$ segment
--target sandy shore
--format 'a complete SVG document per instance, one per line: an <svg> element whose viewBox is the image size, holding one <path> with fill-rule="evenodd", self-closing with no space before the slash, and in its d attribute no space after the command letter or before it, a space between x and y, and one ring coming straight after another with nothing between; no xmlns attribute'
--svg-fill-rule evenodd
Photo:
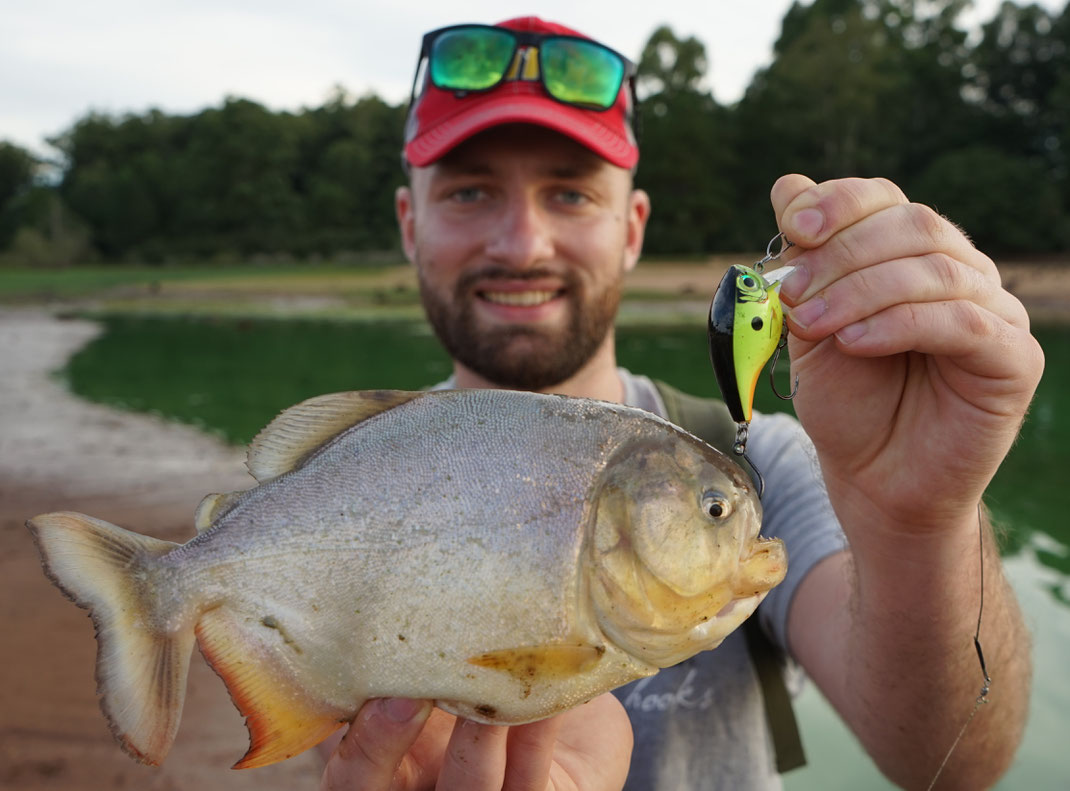
<svg viewBox="0 0 1070 791"><path fill-rule="evenodd" d="M180 542L193 536L192 517L196 506L205 493L245 488L254 483L243 468L244 453L192 429L143 415L121 412L75 399L50 374L97 333L97 327L89 322L59 320L42 311L0 310L0 635L0 787L7 789L85 791L115 788L157 790L286 789L315 788L318 784L318 759L310 753L272 767L238 772L228 769L248 748L245 727L220 681L197 654L192 665L184 714L175 746L162 768L143 767L126 756L115 743L96 702L94 673L95 645L91 620L46 580L24 521L35 514L57 510L78 510L140 532Z"/></svg>

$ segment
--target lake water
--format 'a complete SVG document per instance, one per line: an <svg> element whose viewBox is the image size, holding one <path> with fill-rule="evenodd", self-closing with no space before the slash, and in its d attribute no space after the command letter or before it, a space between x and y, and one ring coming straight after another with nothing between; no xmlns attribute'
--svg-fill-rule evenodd
<svg viewBox="0 0 1070 791"><path fill-rule="evenodd" d="M64 373L74 392L91 399L126 408L155 412L219 432L234 443L245 443L281 409L310 396L333 391L370 388L417 389L445 378L450 365L424 323L146 319L108 319L106 332L75 356ZM1070 377L1070 328L1037 328L1047 359L1045 375L1019 440L985 497L996 521L1006 530L1000 538L1006 567L1020 600L1034 639L1035 676L1031 710L1023 747L999 789L1064 789L1070 786L1070 669L1070 523L1061 491L1070 463ZM812 686L797 703L810 766L784 776L788 791L890 788ZM624 366L673 383L694 394L716 394L701 327L623 328L619 334L619 359ZM762 379L756 406L765 411L790 410L790 405L777 400ZM780 390L787 391L786 365Z"/></svg>

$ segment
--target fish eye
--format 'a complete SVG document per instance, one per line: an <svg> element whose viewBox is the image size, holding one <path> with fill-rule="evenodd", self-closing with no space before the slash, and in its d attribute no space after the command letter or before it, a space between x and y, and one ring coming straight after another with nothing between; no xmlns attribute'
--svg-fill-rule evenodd
<svg viewBox="0 0 1070 791"><path fill-rule="evenodd" d="M742 284L747 288L753 288L757 286L756 282L754 278L750 276L745 276L742 280Z"/></svg>
<svg viewBox="0 0 1070 791"><path fill-rule="evenodd" d="M708 491L703 495L701 503L702 510L711 518L718 521L725 519L731 514L731 506L727 498L718 492Z"/></svg>

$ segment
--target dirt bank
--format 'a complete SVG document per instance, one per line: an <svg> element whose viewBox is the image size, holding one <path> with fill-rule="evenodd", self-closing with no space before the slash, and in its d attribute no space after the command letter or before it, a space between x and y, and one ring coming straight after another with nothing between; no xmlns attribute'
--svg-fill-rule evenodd
<svg viewBox="0 0 1070 791"><path fill-rule="evenodd" d="M295 789L318 787L318 760L310 753L273 767L238 772L228 769L247 749L245 729L222 684L197 654L193 660L183 720L174 748L162 768L141 767L119 750L97 705L94 676L95 643L90 620L45 579L24 521L37 513L75 509L160 538L184 542L193 534L192 514L205 493L249 487L252 481L243 468L244 454L194 430L143 415L123 413L76 399L49 375L95 334L98 328L89 322L57 320L43 311L0 311L0 635L0 787L6 789L86 791L115 788L156 790Z"/></svg>

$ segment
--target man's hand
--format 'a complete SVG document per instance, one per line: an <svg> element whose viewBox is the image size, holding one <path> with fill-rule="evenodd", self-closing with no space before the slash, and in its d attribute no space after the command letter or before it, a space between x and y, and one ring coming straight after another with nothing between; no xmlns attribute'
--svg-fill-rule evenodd
<svg viewBox="0 0 1070 791"><path fill-rule="evenodd" d="M430 702L394 699L370 701L362 708L329 759L320 785L324 791L387 791L426 789L477 791L503 789L509 790L620 789L626 777L632 749L632 734L627 715L615 697L608 693L583 705L546 720L520 726L491 726L460 719L432 707Z"/></svg>
<svg viewBox="0 0 1070 791"><path fill-rule="evenodd" d="M909 531L939 530L973 518L980 497L1015 438L1043 369L1043 356L1021 302L1002 288L994 262L975 248L959 229L927 207L909 203L898 187L885 180L848 179L817 184L801 175L781 177L772 190L772 200L781 229L796 246L786 257L799 268L786 279L781 293L788 310L792 365L802 384L794 403L797 414L816 445L831 495L842 497L840 507L871 509Z"/></svg>
<svg viewBox="0 0 1070 791"><path fill-rule="evenodd" d="M991 694L958 743L955 737L975 705L982 679L972 641L981 601L981 565L978 558L978 502L1016 436L1042 372L1043 356L1020 302L1001 287L998 269L955 226L927 207L911 204L896 186L885 180L846 179L819 184L794 174L775 184L771 197L781 230L795 245L785 257L799 268L783 281L781 295L788 310L792 367L801 379L794 409L815 445L831 501L850 544L850 552L822 560L799 585L788 620L791 649L887 775L904 787L926 787L952 744L957 745L940 780L947 787L988 788L1010 763L1024 727L1030 678L1029 641L1012 592L1003 578L990 529L984 544L984 613L981 635L992 680Z"/></svg>

